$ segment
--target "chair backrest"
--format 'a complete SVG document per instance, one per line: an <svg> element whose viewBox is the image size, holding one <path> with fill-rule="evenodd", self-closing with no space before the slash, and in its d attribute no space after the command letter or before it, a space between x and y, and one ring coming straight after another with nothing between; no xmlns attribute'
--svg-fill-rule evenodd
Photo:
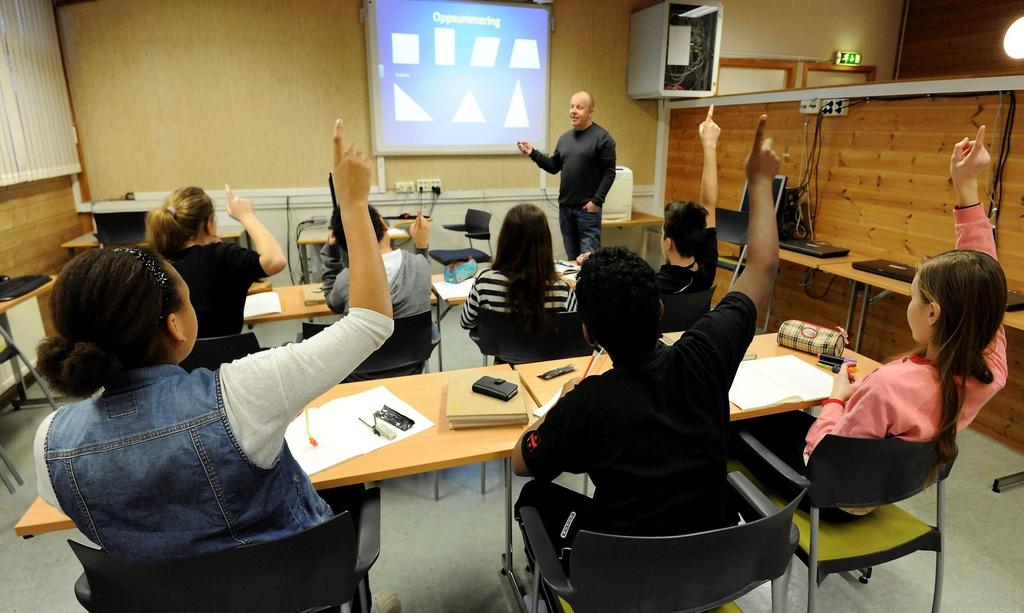
<svg viewBox="0 0 1024 613"><path fill-rule="evenodd" d="M710 311L712 297L717 287L715 286L701 292L674 294L663 294L661 298L665 310L659 325L659 331L663 333L683 331L692 326L701 316Z"/></svg>
<svg viewBox="0 0 1024 613"><path fill-rule="evenodd" d="M394 331L385 343L358 366L353 372L357 374L364 375L423 363L428 360L434 348L432 314L428 311L420 314L394 320ZM303 338L307 339L323 330L328 325L303 322Z"/></svg>
<svg viewBox="0 0 1024 613"><path fill-rule="evenodd" d="M491 217L491 213L486 211L471 209L467 209L465 217L466 234L489 234L489 225Z"/></svg>
<svg viewBox="0 0 1024 613"><path fill-rule="evenodd" d="M483 354L497 357L511 364L523 363L589 355L594 350L583 337L581 320L577 312L548 313L546 320L545 330L540 333L527 333L513 319L511 315L488 309L480 309L478 316L477 330L479 335L478 345Z"/></svg>
<svg viewBox="0 0 1024 613"><path fill-rule="evenodd" d="M94 215L97 240L103 245L127 245L145 242L145 220L146 212L103 213Z"/></svg>
<svg viewBox="0 0 1024 613"><path fill-rule="evenodd" d="M180 366L189 372L199 368L206 368L210 370L216 370L223 364L262 350L254 332L246 332L238 334L197 339L194 348L187 358L181 362Z"/></svg>
<svg viewBox="0 0 1024 613"><path fill-rule="evenodd" d="M339 605L352 599L360 577L355 576L358 545L351 515L345 512L315 527L277 540L239 547L192 558L148 564L123 561L103 551L69 540L69 544L84 568L85 585L75 585L81 604L90 612L148 611L157 613L186 611L197 612L232 610L254 612L297 612Z"/></svg>
<svg viewBox="0 0 1024 613"><path fill-rule="evenodd" d="M801 496L797 496L788 505L761 519L740 525L683 536L657 537L636 537L608 535L582 530L575 538L570 559L570 582L573 593L562 595L578 611L646 612L651 611L702 611L726 604L765 582L781 576L785 572L799 537L791 519Z"/></svg>
<svg viewBox="0 0 1024 613"><path fill-rule="evenodd" d="M936 479L928 480L931 470L937 459L933 443L905 441L897 438L875 439L852 438L827 434L811 453L806 474L811 483L807 493L810 504L818 508L841 507L871 507L900 501L917 494L933 483ZM941 468L935 478L939 480L945 479L952 467L951 462Z"/></svg>

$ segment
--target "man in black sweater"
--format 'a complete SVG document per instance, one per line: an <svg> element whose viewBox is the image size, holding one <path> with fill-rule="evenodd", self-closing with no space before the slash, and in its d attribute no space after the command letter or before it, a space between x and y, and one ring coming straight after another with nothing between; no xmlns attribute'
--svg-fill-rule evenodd
<svg viewBox="0 0 1024 613"><path fill-rule="evenodd" d="M551 174L562 173L559 195L559 222L567 258L573 261L582 253L598 250L601 243L601 208L615 177L615 141L605 129L593 122L594 100L588 92L582 91L572 95L569 115L573 128L561 136L552 155L548 156L535 149L527 140L518 143L520 151L531 158L539 167Z"/></svg>

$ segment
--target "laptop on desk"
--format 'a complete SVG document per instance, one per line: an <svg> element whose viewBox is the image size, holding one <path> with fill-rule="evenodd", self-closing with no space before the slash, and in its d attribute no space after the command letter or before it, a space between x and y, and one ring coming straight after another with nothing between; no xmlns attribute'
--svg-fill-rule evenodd
<svg viewBox="0 0 1024 613"><path fill-rule="evenodd" d="M795 252L820 258L826 258L843 256L849 254L849 249L824 243L805 240L788 240L786 241L780 241L780 248Z"/></svg>
<svg viewBox="0 0 1024 613"><path fill-rule="evenodd" d="M1008 290L1008 297L1006 311L1018 311L1024 309L1024 292L1015 291L1013 290Z"/></svg>
<svg viewBox="0 0 1024 613"><path fill-rule="evenodd" d="M132 245L145 242L146 227L145 223L146 211L139 212L99 213L93 216L96 229L97 240L103 245Z"/></svg>
<svg viewBox="0 0 1024 613"><path fill-rule="evenodd" d="M917 271L916 267L884 259L853 262L852 266L854 269L875 274L905 282L911 283Z"/></svg>

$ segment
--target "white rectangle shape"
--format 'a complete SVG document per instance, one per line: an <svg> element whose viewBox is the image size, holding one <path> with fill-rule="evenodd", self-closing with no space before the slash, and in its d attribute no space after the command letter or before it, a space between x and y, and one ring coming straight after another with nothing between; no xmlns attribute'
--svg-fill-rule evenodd
<svg viewBox="0 0 1024 613"><path fill-rule="evenodd" d="M435 425L423 415L381 385L361 393L333 400L318 408L309 408L310 433L317 443L314 447L310 442L306 431L305 414L300 414L287 428L285 438L292 454L306 473L311 475L342 462L412 436ZM395 427L390 427L397 435L395 439L390 441L373 433L370 428L360 422L359 418L372 425L374 421L373 414L385 405L413 420L414 424L409 430L403 431Z"/></svg>
<svg viewBox="0 0 1024 613"><path fill-rule="evenodd" d="M561 396L561 390L557 390L553 395L545 404L534 410L533 414L538 417L543 417L556 405Z"/></svg>
<svg viewBox="0 0 1024 613"><path fill-rule="evenodd" d="M475 38L471 60L471 67L483 67L492 68L495 66L497 53L500 45L500 38L494 37L485 37L479 36Z"/></svg>
<svg viewBox="0 0 1024 613"><path fill-rule="evenodd" d="M419 35L408 33L392 33L392 64L406 64L415 65L420 63L419 50Z"/></svg>
<svg viewBox="0 0 1024 613"><path fill-rule="evenodd" d="M668 65L680 65L684 66L689 64L691 47L691 26L669 26L669 32L667 62Z"/></svg>
<svg viewBox="0 0 1024 613"><path fill-rule="evenodd" d="M454 298L468 298L470 292L474 283L475 279L468 279L460 283L455 284L442 281L433 282L433 286L440 298L446 302Z"/></svg>
<svg viewBox="0 0 1024 613"><path fill-rule="evenodd" d="M743 410L755 409L793 402L822 400L828 397L832 390L833 378L821 370L794 356L780 356L782 357L762 358L741 362L729 392L729 400Z"/></svg>
<svg viewBox="0 0 1024 613"><path fill-rule="evenodd" d="M281 303L280 298L275 290L270 292L264 292L247 296L244 304L243 315L246 319L274 313L281 313L283 309Z"/></svg>
<svg viewBox="0 0 1024 613"><path fill-rule="evenodd" d="M450 28L434 28L435 58L435 65L442 66L448 66L455 65L455 30Z"/></svg>

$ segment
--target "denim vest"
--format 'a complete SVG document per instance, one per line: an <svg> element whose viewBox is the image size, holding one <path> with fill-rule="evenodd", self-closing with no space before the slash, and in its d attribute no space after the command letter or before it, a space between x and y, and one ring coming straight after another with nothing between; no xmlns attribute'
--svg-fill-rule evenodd
<svg viewBox="0 0 1024 613"><path fill-rule="evenodd" d="M55 415L45 439L45 462L60 507L89 539L122 559L145 561L187 557L290 535L328 520L333 514L290 453L286 442L272 469L257 467L241 450L226 417L218 374L201 368L190 374L174 364L133 369L117 377L101 396L61 408Z"/></svg>

